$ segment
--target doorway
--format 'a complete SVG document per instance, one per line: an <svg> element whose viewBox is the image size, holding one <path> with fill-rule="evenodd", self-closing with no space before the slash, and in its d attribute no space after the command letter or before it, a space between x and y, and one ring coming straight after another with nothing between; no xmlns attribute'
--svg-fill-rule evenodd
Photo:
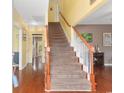
<svg viewBox="0 0 124 93"><path fill-rule="evenodd" d="M32 62L33 68L35 71L37 67L38 69L38 67L41 68L42 66L41 67L42 63L42 34L33 34L32 36L33 42L32 40L33 44L33 50L32 48L33 52L32 55L33 53L32 58Z"/></svg>

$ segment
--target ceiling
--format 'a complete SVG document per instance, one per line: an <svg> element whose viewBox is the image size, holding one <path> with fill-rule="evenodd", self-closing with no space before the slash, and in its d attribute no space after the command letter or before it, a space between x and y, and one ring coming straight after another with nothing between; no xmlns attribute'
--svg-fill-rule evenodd
<svg viewBox="0 0 124 93"><path fill-rule="evenodd" d="M45 20L48 14L48 6L49 0L13 0L13 6L19 13L24 19L26 23L28 23L29 26L38 26L45 25L45 21L48 21L46 20ZM96 10L96 11L80 22L79 24L112 24L112 0L108 0L107 3L100 8Z"/></svg>
<svg viewBox="0 0 124 93"><path fill-rule="evenodd" d="M105 5L104 5L95 11L95 12L88 16L79 23L80 24L112 24L112 0L108 0Z"/></svg>
<svg viewBox="0 0 124 93"><path fill-rule="evenodd" d="M24 19L26 23L28 23L29 26L36 26L45 25L45 20L47 16L48 6L48 1L50 0L13 0L13 6L19 13Z"/></svg>

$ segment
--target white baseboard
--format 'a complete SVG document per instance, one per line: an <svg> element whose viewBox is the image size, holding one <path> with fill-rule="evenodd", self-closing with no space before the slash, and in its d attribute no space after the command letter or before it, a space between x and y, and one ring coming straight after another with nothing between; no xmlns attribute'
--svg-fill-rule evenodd
<svg viewBox="0 0 124 93"><path fill-rule="evenodd" d="M45 89L46 92L56 92L61 91L61 92L65 91L66 92L71 92L69 91L74 92L76 91L81 92L91 92L91 90L74 90L70 89L72 90L68 89L62 89L64 90L55 89L51 89L49 90Z"/></svg>
<svg viewBox="0 0 124 93"><path fill-rule="evenodd" d="M112 66L112 64L104 64L104 66Z"/></svg>
<svg viewBox="0 0 124 93"><path fill-rule="evenodd" d="M20 68L19 69L19 70L23 70L27 65L28 63L25 64L25 65Z"/></svg>

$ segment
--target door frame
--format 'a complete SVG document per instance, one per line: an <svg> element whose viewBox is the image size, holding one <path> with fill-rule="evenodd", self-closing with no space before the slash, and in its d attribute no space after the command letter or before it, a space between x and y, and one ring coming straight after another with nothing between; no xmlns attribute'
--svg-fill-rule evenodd
<svg viewBox="0 0 124 93"><path fill-rule="evenodd" d="M22 68L22 29L20 27L19 32L19 70L22 70L23 66Z"/></svg>
<svg viewBox="0 0 124 93"><path fill-rule="evenodd" d="M42 37L40 38L44 37L42 35L44 34L32 34L32 64L34 59L33 58L34 54L33 56L34 50L33 52L34 48L33 50L34 46L35 45L33 45L35 41L34 42L34 37ZM42 40L41 41L42 43Z"/></svg>

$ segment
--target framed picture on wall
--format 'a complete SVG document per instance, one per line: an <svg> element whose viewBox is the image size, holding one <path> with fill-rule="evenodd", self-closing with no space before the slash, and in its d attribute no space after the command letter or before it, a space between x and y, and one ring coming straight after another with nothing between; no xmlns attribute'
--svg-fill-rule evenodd
<svg viewBox="0 0 124 93"><path fill-rule="evenodd" d="M103 33L103 46L112 46L112 33Z"/></svg>
<svg viewBox="0 0 124 93"><path fill-rule="evenodd" d="M93 41L93 34L91 33L85 32L81 34L84 39L89 43L92 43Z"/></svg>

